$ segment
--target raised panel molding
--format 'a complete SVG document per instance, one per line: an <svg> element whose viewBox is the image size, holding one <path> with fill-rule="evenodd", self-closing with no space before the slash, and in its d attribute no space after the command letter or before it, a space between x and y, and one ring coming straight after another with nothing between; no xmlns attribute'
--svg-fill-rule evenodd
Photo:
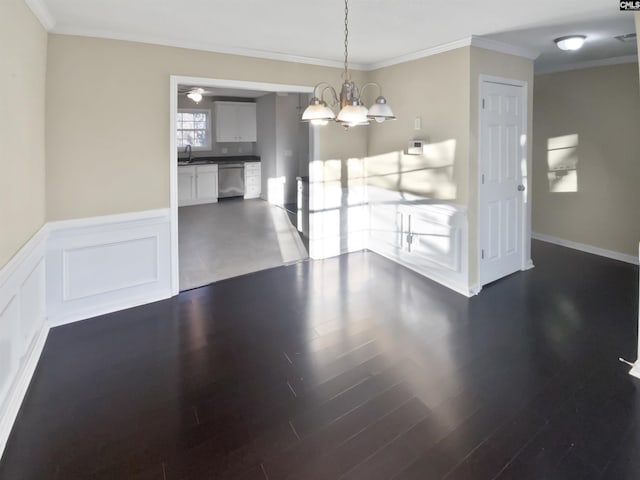
<svg viewBox="0 0 640 480"><path fill-rule="evenodd" d="M368 249L392 260L459 293L469 297L478 292L468 286L468 231L466 210L460 206L410 194L374 187L368 187L367 192L371 225L367 241Z"/></svg>
<svg viewBox="0 0 640 480"><path fill-rule="evenodd" d="M171 297L170 209L148 211L56 222L45 224L16 254L0 271L0 457L3 451L43 349L51 327Z"/></svg>
<svg viewBox="0 0 640 480"><path fill-rule="evenodd" d="M171 286L170 269L171 261L169 209L128 214L99 217L50 224L51 232L47 248L47 287L47 310L52 327L171 297Z"/></svg>
<svg viewBox="0 0 640 480"><path fill-rule="evenodd" d="M30 239L0 271L0 457L4 450L11 430L27 390L28 386L41 354L49 329L46 319L45 266L44 259L48 230L46 224Z"/></svg>
<svg viewBox="0 0 640 480"><path fill-rule="evenodd" d="M67 302L81 298L144 285L158 281L159 260L158 255L160 241L158 234L148 237L130 240L126 240L77 248L66 249L62 250L63 267L62 271L63 295L63 301ZM94 276L97 271L100 275Z"/></svg>

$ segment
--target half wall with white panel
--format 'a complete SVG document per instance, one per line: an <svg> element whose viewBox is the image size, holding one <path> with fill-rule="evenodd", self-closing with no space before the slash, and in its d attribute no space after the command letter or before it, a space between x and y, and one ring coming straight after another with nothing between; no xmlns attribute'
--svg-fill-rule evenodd
<svg viewBox="0 0 640 480"><path fill-rule="evenodd" d="M44 225L0 271L0 456L3 451L46 340L49 328L46 322L45 283L45 250L47 238L47 229Z"/></svg>
<svg viewBox="0 0 640 480"><path fill-rule="evenodd" d="M368 241L367 245L370 250L397 262L433 280L466 296L471 296L476 294L468 288L468 222L465 208L455 204L418 196L409 193L368 186L367 192L370 220Z"/></svg>
<svg viewBox="0 0 640 480"><path fill-rule="evenodd" d="M171 297L170 209L163 209L135 213L50 223L50 236L47 248L47 310L51 327Z"/></svg>

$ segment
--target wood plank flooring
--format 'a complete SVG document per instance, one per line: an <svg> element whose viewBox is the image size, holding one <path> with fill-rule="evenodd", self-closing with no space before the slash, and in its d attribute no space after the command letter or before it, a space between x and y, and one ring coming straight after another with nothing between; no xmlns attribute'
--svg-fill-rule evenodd
<svg viewBox="0 0 640 480"><path fill-rule="evenodd" d="M372 253L359 253L319 262L307 262L222 281L161 302L53 329L0 465L0 479L135 479L139 480L418 479L536 479L640 479L640 384L616 358L634 359L638 308L638 267L538 242L534 242L534 268L487 286L477 298L465 298Z"/></svg>

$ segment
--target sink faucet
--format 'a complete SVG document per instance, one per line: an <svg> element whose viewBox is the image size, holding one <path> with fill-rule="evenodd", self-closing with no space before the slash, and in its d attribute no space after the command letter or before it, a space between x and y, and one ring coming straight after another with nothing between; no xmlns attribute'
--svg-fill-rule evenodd
<svg viewBox="0 0 640 480"><path fill-rule="evenodd" d="M185 147L184 153L188 153L188 162L190 163L192 160L192 146L189 144L188 143Z"/></svg>

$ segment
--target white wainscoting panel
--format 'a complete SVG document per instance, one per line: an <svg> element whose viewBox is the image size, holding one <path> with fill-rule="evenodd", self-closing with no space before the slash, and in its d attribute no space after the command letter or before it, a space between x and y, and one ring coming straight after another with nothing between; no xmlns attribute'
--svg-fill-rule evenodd
<svg viewBox="0 0 640 480"><path fill-rule="evenodd" d="M42 351L49 329L46 319L45 300L45 249L47 238L47 227L43 226L17 253L0 271L0 457L3 452L12 427Z"/></svg>
<svg viewBox="0 0 640 480"><path fill-rule="evenodd" d="M367 246L370 250L395 261L465 296L475 295L468 283L468 231L466 210L460 206L410 194L369 186L366 191L369 205L370 226Z"/></svg>
<svg viewBox="0 0 640 480"><path fill-rule="evenodd" d="M169 208L143 212L50 223L50 237L47 248L47 312L52 326L63 324L171 297L171 278L170 219Z"/></svg>

